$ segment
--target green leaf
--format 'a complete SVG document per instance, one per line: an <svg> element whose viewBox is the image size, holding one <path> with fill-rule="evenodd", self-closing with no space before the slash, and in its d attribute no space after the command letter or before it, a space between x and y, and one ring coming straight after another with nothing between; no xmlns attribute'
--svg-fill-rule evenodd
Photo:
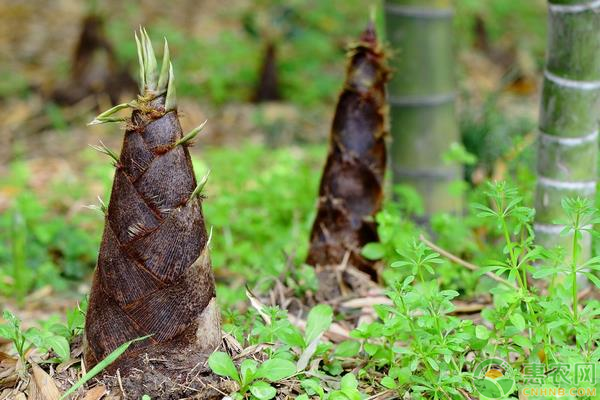
<svg viewBox="0 0 600 400"><path fill-rule="evenodd" d="M526 327L526 323L522 315L518 313L512 313L509 317L509 319L514 326L520 331L523 331Z"/></svg>
<svg viewBox="0 0 600 400"><path fill-rule="evenodd" d="M585 276L598 288L600 288L600 279L593 274L591 273L585 273Z"/></svg>
<svg viewBox="0 0 600 400"><path fill-rule="evenodd" d="M14 331L13 327L6 325L0 325L0 337L7 339L12 340L14 335Z"/></svg>
<svg viewBox="0 0 600 400"><path fill-rule="evenodd" d="M65 337L61 336L54 335L48 337L44 339L45 346L52 349L58 356L62 362L66 361L70 359L70 348L69 343Z"/></svg>
<svg viewBox="0 0 600 400"><path fill-rule="evenodd" d="M356 377L352 373L348 373L341 378L340 384L340 388L344 395L345 395L351 400L361 400L361 393L357 390L358 384Z"/></svg>
<svg viewBox="0 0 600 400"><path fill-rule="evenodd" d="M380 381L381 385L389 389L394 389L398 386L397 385L394 379L388 376L386 376Z"/></svg>
<svg viewBox="0 0 600 400"><path fill-rule="evenodd" d="M349 400L349 398L347 395L340 391L332 391L334 392L330 392L327 398L329 400Z"/></svg>
<svg viewBox="0 0 600 400"><path fill-rule="evenodd" d="M66 338L70 337L71 336L71 332L67 326L62 324L52 324L48 329L49 332L56 334L54 335L62 336Z"/></svg>
<svg viewBox="0 0 600 400"><path fill-rule="evenodd" d="M307 322L305 334L305 343L309 343L313 341L318 335L326 331L330 326L332 322L333 317L333 313L331 308L329 305L321 304L312 308L307 318Z"/></svg>
<svg viewBox="0 0 600 400"><path fill-rule="evenodd" d="M434 371L439 371L439 366L436 360L430 357L425 358Z"/></svg>
<svg viewBox="0 0 600 400"><path fill-rule="evenodd" d="M364 344L364 349L367 354L371 356L373 356L381 347L380 345L368 342Z"/></svg>
<svg viewBox="0 0 600 400"><path fill-rule="evenodd" d="M250 386L250 391L254 396L260 400L267 400L271 399L276 396L276 389L269 384L263 381L257 381Z"/></svg>
<svg viewBox="0 0 600 400"><path fill-rule="evenodd" d="M376 242L372 242L374 243L369 243L364 246L361 253L364 257L370 260L377 260L383 258L385 254L385 248L383 244Z"/></svg>
<svg viewBox="0 0 600 400"><path fill-rule="evenodd" d="M490 332L485 326L481 325L477 325L475 331L476 337L481 340L487 340L490 336Z"/></svg>
<svg viewBox="0 0 600 400"><path fill-rule="evenodd" d="M304 349L307 345L304 340L301 334L297 328L293 326L290 326L278 331L277 331L276 335L281 342L287 345L297 347Z"/></svg>
<svg viewBox="0 0 600 400"><path fill-rule="evenodd" d="M241 383L240 377L234 364L231 358L227 353L223 352L213 352L208 359L208 364L212 371L216 374L222 376L228 377L236 381Z"/></svg>
<svg viewBox="0 0 600 400"><path fill-rule="evenodd" d="M253 381L257 368L257 362L252 359L244 359L240 365L240 370L242 385L245 385Z"/></svg>
<svg viewBox="0 0 600 400"><path fill-rule="evenodd" d="M322 399L325 395L323 388L322 388L320 383L315 379L305 379L300 382L300 383L303 389L310 395L317 394Z"/></svg>
<svg viewBox="0 0 600 400"><path fill-rule="evenodd" d="M288 360L280 359L269 359L260 365L255 375L255 379L263 378L267 379L273 382L281 380L290 377L296 373L296 365L292 362Z"/></svg>
<svg viewBox="0 0 600 400"><path fill-rule="evenodd" d="M356 341L352 340L346 340L337 345L333 354L339 357L354 357L359 353L360 349L360 343Z"/></svg>
<svg viewBox="0 0 600 400"><path fill-rule="evenodd" d="M407 261L396 261L391 264L392 269L393 268L399 268L412 265L412 263Z"/></svg>
<svg viewBox="0 0 600 400"><path fill-rule="evenodd" d="M315 353L320 340L321 334L320 334L312 340L304 350L298 359L296 366L296 371L303 371L307 367L310 360Z"/></svg>
<svg viewBox="0 0 600 400"><path fill-rule="evenodd" d="M532 347L530 340L525 336L524 336L517 335L512 338L513 342L522 348L527 349L531 349Z"/></svg>
<svg viewBox="0 0 600 400"><path fill-rule="evenodd" d="M111 364L119 357L128 349L130 345L136 342L144 340L150 337L152 335L148 335L143 337L137 338L124 343L112 352L105 358L97 364L90 370L81 378L69 389L60 397L60 400L64 400L82 386Z"/></svg>
<svg viewBox="0 0 600 400"><path fill-rule="evenodd" d="M350 389L356 389L358 386L358 382L356 378L353 373L349 373L345 375L341 378L340 385L341 390Z"/></svg>

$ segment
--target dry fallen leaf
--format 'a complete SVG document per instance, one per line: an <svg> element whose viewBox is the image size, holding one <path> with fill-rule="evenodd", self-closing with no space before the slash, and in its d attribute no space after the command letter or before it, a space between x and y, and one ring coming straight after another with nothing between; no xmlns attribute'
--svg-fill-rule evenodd
<svg viewBox="0 0 600 400"><path fill-rule="evenodd" d="M83 399L84 400L98 400L102 398L107 392L106 388L104 385L100 385L93 388L87 391Z"/></svg>
<svg viewBox="0 0 600 400"><path fill-rule="evenodd" d="M27 398L23 392L19 392L15 394L14 400L27 400Z"/></svg>
<svg viewBox="0 0 600 400"><path fill-rule="evenodd" d="M0 352L0 390L6 388L10 388L14 386L18 380L17 365L18 360L5 353Z"/></svg>
<svg viewBox="0 0 600 400"><path fill-rule="evenodd" d="M349 330L344 328L340 324L333 322L328 330L324 332L323 336L334 342L340 342L346 340L351 339ZM302 319L296 317L292 315L288 315L288 318L292 324L296 326L302 330L305 330L306 326L306 321Z"/></svg>
<svg viewBox="0 0 600 400"><path fill-rule="evenodd" d="M387 305L393 305L393 303L388 297L380 296L374 296L372 297L365 297L352 299L341 303L340 306L346 308L362 308L380 304Z"/></svg>
<svg viewBox="0 0 600 400"><path fill-rule="evenodd" d="M65 371L75 364L79 363L82 360L79 358L72 358L68 360L63 362L56 367L56 371L57 373L61 373Z"/></svg>
<svg viewBox="0 0 600 400"><path fill-rule="evenodd" d="M42 369L36 364L32 363L32 378L29 385L29 400L60 400L61 394L56 385L55 381Z"/></svg>

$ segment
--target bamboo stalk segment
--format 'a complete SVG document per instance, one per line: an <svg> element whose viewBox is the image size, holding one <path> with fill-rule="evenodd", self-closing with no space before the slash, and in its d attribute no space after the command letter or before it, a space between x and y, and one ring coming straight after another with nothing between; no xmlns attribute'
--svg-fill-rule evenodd
<svg viewBox="0 0 600 400"><path fill-rule="evenodd" d="M548 46L540 112L538 150L538 179L536 195L536 219L535 230L538 243L550 247L557 245L570 248L570 239L559 236L563 226L555 223L565 215L561 205L562 198L579 196L593 199L596 193L598 141L598 114L600 103L600 1L596 0L550 0L548 6ZM582 257L589 257L591 250L591 241L588 236L584 243Z"/></svg>
<svg viewBox="0 0 600 400"><path fill-rule="evenodd" d="M393 49L391 64L395 75L389 85L389 96L392 140L391 153L394 184L409 184L417 189L424 201L426 213L460 211L461 201L459 197L450 195L452 182L461 179L461 167L454 165L447 165L442 157L452 143L459 141L459 131L455 113L454 101L456 96L454 73L453 69L454 57L452 37L452 23L453 13L449 1L441 0L418 1L414 0L387 0L385 6L387 37Z"/></svg>

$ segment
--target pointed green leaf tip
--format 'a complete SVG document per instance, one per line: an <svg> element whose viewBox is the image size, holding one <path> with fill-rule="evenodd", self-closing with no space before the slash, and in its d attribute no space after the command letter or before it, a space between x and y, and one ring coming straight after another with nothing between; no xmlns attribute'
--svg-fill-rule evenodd
<svg viewBox="0 0 600 400"><path fill-rule="evenodd" d="M146 60L145 69L146 85L149 91L156 91L158 84L158 68L155 54L152 45L151 41L144 27L143 30L143 36L145 39L145 52Z"/></svg>
<svg viewBox="0 0 600 400"><path fill-rule="evenodd" d="M165 110L168 111L175 110L177 106L175 87L174 81L174 77L172 63L169 63L169 75L167 89L165 104Z"/></svg>
<svg viewBox="0 0 600 400"><path fill-rule="evenodd" d="M134 32L134 36L135 38L138 57L139 66L140 82L140 92L143 93L145 92L145 69L144 65L145 65L144 55L142 50L142 46L136 32Z"/></svg>
<svg viewBox="0 0 600 400"><path fill-rule="evenodd" d="M87 124L90 125L95 125L110 122L121 122L129 119L124 117L123 118L119 117L112 117L112 115L123 109L133 107L135 103L131 102L132 103L123 103L115 106L108 110L103 112L96 117L92 121Z"/></svg>
<svg viewBox="0 0 600 400"><path fill-rule="evenodd" d="M140 66L139 70L140 76L140 89L142 96L151 95L151 97L158 96L166 92L167 96L165 106L166 110L175 110L176 104L173 74L168 44L165 37L163 56L161 68L159 74L157 61L150 38L145 28L140 27L138 39L138 32L134 33L137 49L138 58Z"/></svg>
<svg viewBox="0 0 600 400"><path fill-rule="evenodd" d="M188 200L188 202L192 199L201 194L202 190L206 184L208 180L208 178L210 174L210 170L208 170L206 174L198 184L190 196Z"/></svg>
<svg viewBox="0 0 600 400"><path fill-rule="evenodd" d="M100 140L100 145L88 145L95 150L108 156L113 159L114 162L117 163L119 162L119 156L113 151L109 148L101 141Z"/></svg>
<svg viewBox="0 0 600 400"><path fill-rule="evenodd" d="M207 122L207 120L204 121L204 122L195 128L185 135L174 144L173 147L175 147L179 145L184 145L188 143L196 137L199 132L203 129Z"/></svg>
<svg viewBox="0 0 600 400"><path fill-rule="evenodd" d="M158 88L159 92L166 91L167 87L169 75L169 71L170 57L168 43L166 37L164 39L164 45L163 58L161 66L161 70L158 82Z"/></svg>

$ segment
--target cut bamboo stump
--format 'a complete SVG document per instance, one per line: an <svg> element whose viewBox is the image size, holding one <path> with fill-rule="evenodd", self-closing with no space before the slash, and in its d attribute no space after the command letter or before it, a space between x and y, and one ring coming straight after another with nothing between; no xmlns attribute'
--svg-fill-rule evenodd
<svg viewBox="0 0 600 400"><path fill-rule="evenodd" d="M453 13L448 0L386 0L385 7L387 37L393 48L391 64L394 73L389 88L389 96L392 140L391 151L394 184L409 184L416 189L424 201L426 217L436 212L457 212L462 208L460 195L452 195L451 184L462 177L461 166L444 163L442 155L446 153L452 143L460 141L455 109L455 87L452 24Z"/></svg>
<svg viewBox="0 0 600 400"><path fill-rule="evenodd" d="M535 232L538 243L548 247L560 245L567 249L571 247L569 238L559 236L563 226L555 223L565 217L560 201L566 197L582 197L594 200L596 190L598 133L598 116L600 101L600 1L550 0L548 6L548 46L540 113L539 128ZM581 256L587 259L591 253L591 239L588 235L584 241Z"/></svg>

